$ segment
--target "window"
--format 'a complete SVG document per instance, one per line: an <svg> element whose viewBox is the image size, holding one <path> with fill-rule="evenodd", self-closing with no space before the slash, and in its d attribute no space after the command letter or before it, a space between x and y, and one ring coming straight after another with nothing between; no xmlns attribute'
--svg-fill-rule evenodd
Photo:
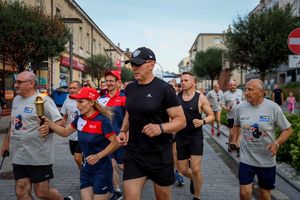
<svg viewBox="0 0 300 200"><path fill-rule="evenodd" d="M96 43L96 39L93 39L93 54L95 54L97 49Z"/></svg>
<svg viewBox="0 0 300 200"><path fill-rule="evenodd" d="M43 0L36 0L36 5L38 8L42 8L43 6Z"/></svg>
<svg viewBox="0 0 300 200"><path fill-rule="evenodd" d="M59 17L63 16L61 14L61 10L57 7L56 6L56 11L55 15L58 17Z"/></svg>
<svg viewBox="0 0 300 200"><path fill-rule="evenodd" d="M87 46L87 50L85 50L89 53L91 48L90 47L90 35L91 34L87 33L86 38Z"/></svg>
<svg viewBox="0 0 300 200"><path fill-rule="evenodd" d="M222 44L223 41L222 38L214 38L214 44Z"/></svg>
<svg viewBox="0 0 300 200"><path fill-rule="evenodd" d="M79 43L79 48L82 49L84 48L82 48L83 44L82 46L83 31L81 25L79 28L79 41L78 39Z"/></svg>
<svg viewBox="0 0 300 200"><path fill-rule="evenodd" d="M69 79L70 70L69 68L64 66L60 66L60 86L67 86L70 80Z"/></svg>

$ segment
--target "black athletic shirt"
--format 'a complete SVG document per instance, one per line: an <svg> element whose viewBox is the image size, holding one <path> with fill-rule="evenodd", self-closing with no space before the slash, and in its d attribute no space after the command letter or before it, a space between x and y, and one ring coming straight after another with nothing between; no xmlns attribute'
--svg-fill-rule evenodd
<svg viewBox="0 0 300 200"><path fill-rule="evenodd" d="M142 130L144 126L150 123L158 124L170 121L169 120L169 117L166 111L168 108L180 106L178 101L174 90L171 85L155 77L149 84L143 85L140 84L136 81L128 85L125 90L126 96L126 109L129 114L129 139L128 144L126 148L131 151L150 152L166 150L171 148L171 144L172 134L168 134L164 133L160 135L151 138L144 134Z"/></svg>
<svg viewBox="0 0 300 200"><path fill-rule="evenodd" d="M186 127L177 133L176 132L176 137L193 138L196 136L199 137L199 136L203 138L202 126L195 128L193 123L193 119L202 119L202 116L199 110L198 104L199 102L200 93L196 92L195 93L191 100L187 101L184 101L182 97L183 92L179 92L181 93L178 93L178 99L183 108L186 119Z"/></svg>

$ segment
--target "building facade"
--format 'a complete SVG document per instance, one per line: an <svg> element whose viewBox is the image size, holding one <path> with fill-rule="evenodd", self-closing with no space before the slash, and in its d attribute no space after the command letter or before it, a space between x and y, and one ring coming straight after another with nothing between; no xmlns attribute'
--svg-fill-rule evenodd
<svg viewBox="0 0 300 200"><path fill-rule="evenodd" d="M59 57L54 58L50 58L37 66L30 66L33 71L35 72L39 79L38 89L45 90L50 92L59 87L67 85L70 80L76 80L81 81L84 79L91 79L90 75L85 75L84 71L85 65L85 59L93 55L100 54L107 56L117 68L120 68L124 60L124 53L119 46L114 44L95 23L74 0L19 0L20 2L24 2L25 4L43 9L46 15L53 16L57 16L69 27L71 32L69 42L66 46L66 51L62 53ZM2 80L0 80L0 87L8 98L13 98L13 94L10 93L13 89L13 78L14 74L11 66L4 66L0 63L0 69L2 73ZM5 81L3 78L5 73Z"/></svg>
<svg viewBox="0 0 300 200"><path fill-rule="evenodd" d="M195 59L196 53L200 51L205 51L209 48L214 47L225 49L224 40L225 35L222 33L200 33L195 40L189 51L189 58L188 56L189 62L188 60L189 65L187 66L182 66L178 66L180 71L184 71L184 70L184 67L189 70L185 70L186 71L190 71L192 68L193 63ZM215 80L215 82L219 82L220 85L223 90L226 90L228 81L231 79L236 81L238 85L240 85L244 83L244 78L243 73L237 70L230 71L229 68L230 68L230 64L228 60L224 57L222 58L223 62L223 70L220 75L219 80ZM211 81L209 80L202 79L198 81L197 86L199 88L203 88L207 90L210 90ZM182 63L184 62L179 62Z"/></svg>

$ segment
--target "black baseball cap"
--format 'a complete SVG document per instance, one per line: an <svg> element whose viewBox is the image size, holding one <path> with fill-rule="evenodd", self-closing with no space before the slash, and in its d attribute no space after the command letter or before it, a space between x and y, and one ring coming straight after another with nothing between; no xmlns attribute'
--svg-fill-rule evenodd
<svg viewBox="0 0 300 200"><path fill-rule="evenodd" d="M141 47L137 49L132 53L132 54L130 59L126 61L125 60L125 64L132 63L136 65L136 66L140 66L146 62L147 60L151 60L156 61L156 59L155 55L151 49L145 47Z"/></svg>

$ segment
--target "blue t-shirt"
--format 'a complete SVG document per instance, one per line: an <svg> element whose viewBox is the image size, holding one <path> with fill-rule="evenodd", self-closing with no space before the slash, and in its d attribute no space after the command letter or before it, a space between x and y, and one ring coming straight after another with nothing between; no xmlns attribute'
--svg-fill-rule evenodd
<svg viewBox="0 0 300 200"><path fill-rule="evenodd" d="M109 167L111 163L107 156L101 159L96 164L92 165L87 163L86 158L90 155L96 154L102 151L108 146L110 142L107 138L114 134L113 128L111 123L109 119L99 112L95 112L92 116L88 118L80 114L71 124L78 132L78 141L84 157L84 160L82 166L82 170L88 172L95 172L104 168Z"/></svg>

